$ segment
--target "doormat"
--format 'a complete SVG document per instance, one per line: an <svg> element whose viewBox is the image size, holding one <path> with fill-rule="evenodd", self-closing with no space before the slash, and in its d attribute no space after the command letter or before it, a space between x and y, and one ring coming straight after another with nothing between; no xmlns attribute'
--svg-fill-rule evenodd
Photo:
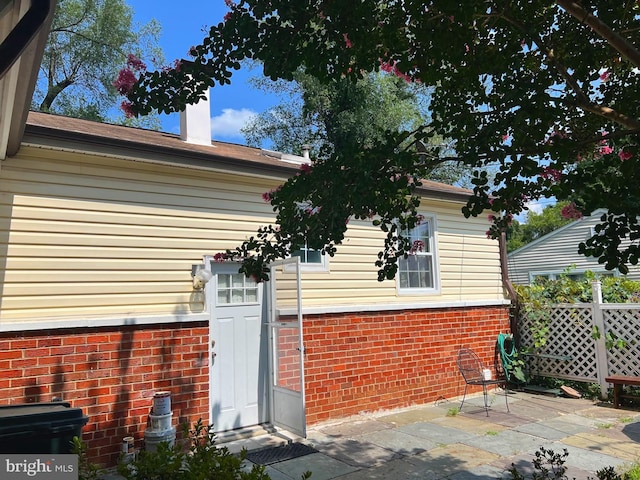
<svg viewBox="0 0 640 480"><path fill-rule="evenodd" d="M264 465L268 465L319 452L315 449L305 444L299 443L292 443L287 445L265 449L248 453L247 459L256 464Z"/></svg>

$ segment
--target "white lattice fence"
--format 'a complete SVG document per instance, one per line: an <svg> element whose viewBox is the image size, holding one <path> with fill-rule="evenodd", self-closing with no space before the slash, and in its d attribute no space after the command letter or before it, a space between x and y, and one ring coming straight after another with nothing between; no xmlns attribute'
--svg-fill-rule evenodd
<svg viewBox="0 0 640 480"><path fill-rule="evenodd" d="M594 303L588 304L554 305L549 311L549 328L546 344L535 350L536 355L528 356L531 373L543 376L587 382L596 382L600 384L604 396L607 386L603 378L612 374L640 376L640 304L602 304L599 283L594 282ZM519 322L521 348L533 350L534 342L533 328L534 322L526 316L523 309Z"/></svg>
<svg viewBox="0 0 640 480"><path fill-rule="evenodd" d="M609 374L640 376L640 305L617 305L609 307L603 304L603 315L605 330L605 334L609 334L609 338L614 344L612 347L607 349L607 366ZM616 346L616 340L622 340L622 346Z"/></svg>
<svg viewBox="0 0 640 480"><path fill-rule="evenodd" d="M538 355L529 357L529 366L532 373L543 376L589 382L598 382L596 352L596 344L592 336L593 324L593 310L591 304L577 304L575 305L556 305L549 312L550 317L549 328L546 344L535 350ZM522 347L531 349L534 345L534 339L532 331L532 322L523 314L520 320L520 335Z"/></svg>

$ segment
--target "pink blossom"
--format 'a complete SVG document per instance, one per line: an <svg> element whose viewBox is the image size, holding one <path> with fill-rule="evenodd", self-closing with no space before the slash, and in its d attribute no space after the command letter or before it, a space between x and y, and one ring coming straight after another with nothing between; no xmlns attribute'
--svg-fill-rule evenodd
<svg viewBox="0 0 640 480"><path fill-rule="evenodd" d="M235 7L235 3L231 0L224 0L225 5L229 8L233 8Z"/></svg>
<svg viewBox="0 0 640 480"><path fill-rule="evenodd" d="M602 155L607 155L613 153L613 148L607 145L605 145L601 147L600 146L599 153Z"/></svg>
<svg viewBox="0 0 640 480"><path fill-rule="evenodd" d="M124 68L119 71L118 76L112 83L112 84L121 95L125 95L129 93L133 87L133 85L137 82L137 78L133 71L127 68Z"/></svg>
<svg viewBox="0 0 640 480"><path fill-rule="evenodd" d="M501 138L503 142L505 142L509 140L510 136L509 134L503 134Z"/></svg>
<svg viewBox="0 0 640 480"><path fill-rule="evenodd" d="M300 171L303 173L309 173L311 170L311 165L308 163L302 163L300 167Z"/></svg>
<svg viewBox="0 0 640 480"><path fill-rule="evenodd" d="M608 81L610 76L610 72L607 70L605 70L600 74L599 79L603 82L604 82Z"/></svg>
<svg viewBox="0 0 640 480"><path fill-rule="evenodd" d="M562 177L562 173L560 170L554 169L550 167L544 167L541 172L540 175L543 179L549 179L555 181L553 182L557 182L561 181Z"/></svg>
<svg viewBox="0 0 640 480"><path fill-rule="evenodd" d="M272 199L271 198L271 192L264 192L262 195L263 200L267 203L270 203Z"/></svg>
<svg viewBox="0 0 640 480"><path fill-rule="evenodd" d="M220 253L216 253L213 257L213 260L216 262L221 263L227 260L227 254L222 252L218 252Z"/></svg>
<svg viewBox="0 0 640 480"><path fill-rule="evenodd" d="M123 102L122 100L120 107L121 109L124 113L126 118L133 118L136 116L133 107L132 103L126 100L124 100Z"/></svg>
<svg viewBox="0 0 640 480"><path fill-rule="evenodd" d="M618 154L619 157L621 161L625 161L628 160L633 157L633 154L631 152L623 150L620 150Z"/></svg>
<svg viewBox="0 0 640 480"><path fill-rule="evenodd" d="M491 214L489 214L488 217L487 216L489 222L494 222L496 219L495 215Z"/></svg>
<svg viewBox="0 0 640 480"><path fill-rule="evenodd" d="M348 34L346 33L344 33L343 36L345 42L346 48L352 48L352 43L348 37Z"/></svg>
<svg viewBox="0 0 640 480"><path fill-rule="evenodd" d="M393 63L385 62L381 62L381 70L394 75L401 78L407 82L411 82L411 77L408 75L402 72L398 69L395 60Z"/></svg>
<svg viewBox="0 0 640 480"><path fill-rule="evenodd" d="M561 211L562 218L577 220L583 217L582 211L581 213L573 202L563 207Z"/></svg>
<svg viewBox="0 0 640 480"><path fill-rule="evenodd" d="M223 21L226 22L232 17L232 12L227 12L223 17Z"/></svg>
<svg viewBox="0 0 640 480"><path fill-rule="evenodd" d="M195 46L191 46L188 51L188 55L192 57L198 56L197 55L197 49Z"/></svg>
<svg viewBox="0 0 640 480"><path fill-rule="evenodd" d="M465 44L465 51L467 54L470 50L470 48L468 44Z"/></svg>
<svg viewBox="0 0 640 480"><path fill-rule="evenodd" d="M127 55L127 59L126 63L128 68L135 71L145 71L146 69L146 64L140 59L134 55L130 53Z"/></svg>
<svg viewBox="0 0 640 480"><path fill-rule="evenodd" d="M412 245L409 251L407 252L411 255L415 255L417 252L421 252L424 251L425 245L424 241L420 240L415 240Z"/></svg>

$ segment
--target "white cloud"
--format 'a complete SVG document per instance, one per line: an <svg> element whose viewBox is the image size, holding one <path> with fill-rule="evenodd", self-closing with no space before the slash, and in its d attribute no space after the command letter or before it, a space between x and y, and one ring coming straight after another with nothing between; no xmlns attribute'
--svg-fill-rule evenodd
<svg viewBox="0 0 640 480"><path fill-rule="evenodd" d="M249 109L244 108L239 110L228 108L222 110L222 114L211 118L211 128L212 138L215 140L223 137L230 138L243 138L243 136L240 132L240 129L250 120L257 115L257 113Z"/></svg>
<svg viewBox="0 0 640 480"><path fill-rule="evenodd" d="M545 206L546 206L544 202L536 201L530 201L532 202L527 202L526 206L527 206L529 210L539 214L540 213L541 213Z"/></svg>

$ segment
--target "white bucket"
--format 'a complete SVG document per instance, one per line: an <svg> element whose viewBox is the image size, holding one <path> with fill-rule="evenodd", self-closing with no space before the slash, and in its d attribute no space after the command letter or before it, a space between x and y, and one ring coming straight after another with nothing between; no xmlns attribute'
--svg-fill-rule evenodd
<svg viewBox="0 0 640 480"><path fill-rule="evenodd" d="M163 442L167 442L171 448L174 446L176 437L176 427L171 428L171 429L159 432L148 430L146 430L144 435L145 445L145 450L151 452L156 452L159 444Z"/></svg>
<svg viewBox="0 0 640 480"><path fill-rule="evenodd" d="M489 369L483 369L483 378L486 382L487 381L492 379L492 371Z"/></svg>
<svg viewBox="0 0 640 480"><path fill-rule="evenodd" d="M148 429L155 431L165 431L171 429L172 425L172 414L171 412L165 415L159 415L149 414Z"/></svg>
<svg viewBox="0 0 640 480"><path fill-rule="evenodd" d="M122 452L125 454L130 454L134 452L134 437L130 436L126 437L124 437L122 441Z"/></svg>
<svg viewBox="0 0 640 480"><path fill-rule="evenodd" d="M153 399L153 404L152 413L158 416L165 415L171 413L171 392L167 391L161 391L155 393Z"/></svg>

